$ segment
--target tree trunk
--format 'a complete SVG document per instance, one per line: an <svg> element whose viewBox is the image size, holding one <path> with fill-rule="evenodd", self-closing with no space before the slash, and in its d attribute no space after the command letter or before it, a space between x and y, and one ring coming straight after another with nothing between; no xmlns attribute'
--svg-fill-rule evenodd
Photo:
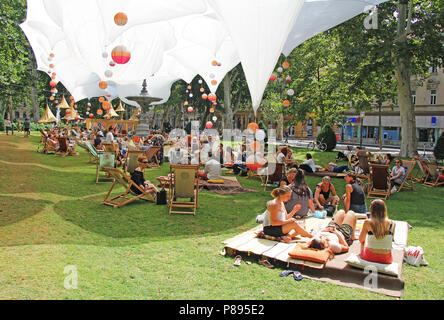
<svg viewBox="0 0 444 320"><path fill-rule="evenodd" d="M29 47L30 52L29 67L30 67L31 81L30 92L32 108L34 111L34 121L37 121L36 122L40 120L40 110L38 102L38 88L37 90L38 82L37 84L38 77L38 73L36 69L37 68L35 62L33 58L33 54Z"/></svg>
<svg viewBox="0 0 444 320"><path fill-rule="evenodd" d="M411 61L409 54L407 44L408 27L409 23L407 20L407 12L408 0L399 0L398 10L399 14L398 16L397 37L395 41L394 59L395 61L395 74L397 81L397 91L401 122L401 144L400 157L412 157L417 154L416 123L414 108L411 96L411 89L410 85L411 77L411 69L410 71Z"/></svg>
<svg viewBox="0 0 444 320"><path fill-rule="evenodd" d="M378 100L379 120L378 118L379 123L378 136L379 144L379 148L381 152L383 145L383 140L382 123L382 104L380 100Z"/></svg>
<svg viewBox="0 0 444 320"><path fill-rule="evenodd" d="M165 129L165 121L166 123L170 112L172 108L171 104L170 106L169 104L164 111L162 117L162 121L161 126L164 131Z"/></svg>
<svg viewBox="0 0 444 320"><path fill-rule="evenodd" d="M224 129L229 129L229 130L233 129L233 111L231 99L231 82L230 75L228 72L223 81L224 89L224 120L223 118L224 124Z"/></svg>

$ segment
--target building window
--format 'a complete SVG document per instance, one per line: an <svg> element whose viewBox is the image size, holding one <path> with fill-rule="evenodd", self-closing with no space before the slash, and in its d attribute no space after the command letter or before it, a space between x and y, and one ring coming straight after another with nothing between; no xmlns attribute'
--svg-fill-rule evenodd
<svg viewBox="0 0 444 320"><path fill-rule="evenodd" d="M437 101L437 90L430 90L430 105L436 105Z"/></svg>
<svg viewBox="0 0 444 320"><path fill-rule="evenodd" d="M416 105L416 91L412 91L412 101L413 105Z"/></svg>
<svg viewBox="0 0 444 320"><path fill-rule="evenodd" d="M431 66L430 69L430 73L433 74L437 74L438 72L438 67L436 66Z"/></svg>

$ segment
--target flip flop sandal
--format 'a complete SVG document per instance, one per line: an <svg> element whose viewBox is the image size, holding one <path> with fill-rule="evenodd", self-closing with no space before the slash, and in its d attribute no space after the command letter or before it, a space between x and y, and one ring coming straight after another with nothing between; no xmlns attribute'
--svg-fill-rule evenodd
<svg viewBox="0 0 444 320"><path fill-rule="evenodd" d="M239 255L235 257L234 267L235 266L240 266L242 259L243 258Z"/></svg>
<svg viewBox="0 0 444 320"><path fill-rule="evenodd" d="M275 267L267 260L263 260L259 261L259 263L260 264L268 268L272 269Z"/></svg>
<svg viewBox="0 0 444 320"><path fill-rule="evenodd" d="M301 281L303 278L302 274L300 272L296 271L293 273L293 276L294 280L299 281Z"/></svg>
<svg viewBox="0 0 444 320"><path fill-rule="evenodd" d="M295 271L291 270L284 270L286 271L282 271L280 274L280 277L286 277L290 275L295 273Z"/></svg>

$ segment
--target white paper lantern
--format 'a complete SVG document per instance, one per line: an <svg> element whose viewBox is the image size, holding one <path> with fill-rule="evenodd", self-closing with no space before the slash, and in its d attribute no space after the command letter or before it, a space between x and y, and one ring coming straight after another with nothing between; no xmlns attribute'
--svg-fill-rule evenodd
<svg viewBox="0 0 444 320"><path fill-rule="evenodd" d="M215 116L211 118L213 119L212 120L215 122L217 121L217 117Z"/></svg>
<svg viewBox="0 0 444 320"><path fill-rule="evenodd" d="M293 96L295 92L294 91L293 89L289 89L287 92L287 95L292 96Z"/></svg>
<svg viewBox="0 0 444 320"><path fill-rule="evenodd" d="M107 52L103 52L102 55L103 58L108 58L108 53Z"/></svg>
<svg viewBox="0 0 444 320"><path fill-rule="evenodd" d="M109 78L113 76L113 72L109 70L108 70L106 71L105 72L105 76Z"/></svg>
<svg viewBox="0 0 444 320"><path fill-rule="evenodd" d="M260 141L264 141L264 140L266 136L266 134L264 130L260 129L258 130L257 130L255 134L256 140Z"/></svg>
<svg viewBox="0 0 444 320"><path fill-rule="evenodd" d="M189 97L192 98L193 96L193 94L190 94Z"/></svg>
<svg viewBox="0 0 444 320"><path fill-rule="evenodd" d="M213 79L215 78L215 75L211 73L209 76L212 80Z"/></svg>
<svg viewBox="0 0 444 320"><path fill-rule="evenodd" d="M201 80L199 80L198 83L201 84L204 82Z"/></svg>
<svg viewBox="0 0 444 320"><path fill-rule="evenodd" d="M283 71L283 68L281 67L280 67L276 70L280 73L284 72Z"/></svg>

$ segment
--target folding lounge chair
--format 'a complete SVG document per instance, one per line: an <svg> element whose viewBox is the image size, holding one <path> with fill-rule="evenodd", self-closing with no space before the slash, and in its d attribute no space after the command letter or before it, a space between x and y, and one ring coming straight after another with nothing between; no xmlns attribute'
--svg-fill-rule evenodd
<svg viewBox="0 0 444 320"><path fill-rule="evenodd" d="M112 177L107 173L106 176L100 176L100 172L105 172L107 171L102 168L115 168L115 164L116 158L115 153L111 152L103 152L105 153L98 154L98 160L96 163L96 183L112 182L115 179Z"/></svg>
<svg viewBox="0 0 444 320"><path fill-rule="evenodd" d="M151 162L147 165L150 167L160 167L159 161L157 157L157 153L160 151L161 147L159 146L151 146L146 152L146 156L149 162Z"/></svg>
<svg viewBox="0 0 444 320"><path fill-rule="evenodd" d="M46 134L41 130L40 129L41 136L41 140L38 146L37 147L37 152L44 152L45 150L47 138L48 138Z"/></svg>
<svg viewBox="0 0 444 320"><path fill-rule="evenodd" d="M155 202L154 197L150 194L146 192L135 183L131 180L132 179L120 170L116 168L103 167L107 174L114 179L114 181L110 189L102 203L103 204L111 206L115 208L119 208L123 206L136 200L143 200L151 202ZM111 197L111 193L116 184L121 184L125 188L125 192L115 197L109 198ZM133 187L140 191L140 194L135 193L131 188Z"/></svg>
<svg viewBox="0 0 444 320"><path fill-rule="evenodd" d="M265 170L266 175L264 177L263 175L264 185L264 190L265 192L269 182L274 183L278 182L282 179L283 173L284 175L285 165L282 163L268 163L268 164Z"/></svg>
<svg viewBox="0 0 444 320"><path fill-rule="evenodd" d="M66 137L60 137L58 138L59 144L59 148L58 152L55 153L56 156L60 156L64 157L68 155L69 153L68 146L68 142Z"/></svg>
<svg viewBox="0 0 444 320"><path fill-rule="evenodd" d="M411 160L403 160L403 166L406 170L406 174L404 179L398 189L398 193L399 192L403 189L405 189L414 190L412 181L412 171L415 165L415 161Z"/></svg>
<svg viewBox="0 0 444 320"><path fill-rule="evenodd" d="M89 153L89 162L92 163L97 163L99 159L99 153L90 142L91 141L86 141L85 144Z"/></svg>
<svg viewBox="0 0 444 320"><path fill-rule="evenodd" d="M370 154L366 151L359 151L357 154L357 156L359 160L359 166L363 171L363 173L357 174L357 177L368 181L370 178L370 171L369 162Z"/></svg>
<svg viewBox="0 0 444 320"><path fill-rule="evenodd" d="M412 175L411 182L414 183L423 183L428 173L427 168L427 167L424 161L418 157L415 157L414 160L418 166L418 169L414 177Z"/></svg>
<svg viewBox="0 0 444 320"><path fill-rule="evenodd" d="M390 196L391 192L390 174L388 165L372 164L370 167L370 178L368 190L368 198L378 198L382 197L386 199Z"/></svg>
<svg viewBox="0 0 444 320"><path fill-rule="evenodd" d="M169 189L169 214L190 214L195 215L198 205L199 185L199 181L197 175L198 165L178 165L170 164L170 176L173 177ZM191 201L176 201L180 198L187 198ZM185 209L191 209L191 211L185 211Z"/></svg>
<svg viewBox="0 0 444 320"><path fill-rule="evenodd" d="M137 161L139 156L141 156L145 154L145 151L139 150L128 150L125 156L124 165L124 171L130 173L131 173L138 167L138 163Z"/></svg>
<svg viewBox="0 0 444 320"><path fill-rule="evenodd" d="M430 187L434 187L442 185L444 185L444 179L441 178L442 172L444 169L444 167L440 167L435 163L430 163L425 162L426 165L428 169L428 173L423 184L424 185Z"/></svg>

